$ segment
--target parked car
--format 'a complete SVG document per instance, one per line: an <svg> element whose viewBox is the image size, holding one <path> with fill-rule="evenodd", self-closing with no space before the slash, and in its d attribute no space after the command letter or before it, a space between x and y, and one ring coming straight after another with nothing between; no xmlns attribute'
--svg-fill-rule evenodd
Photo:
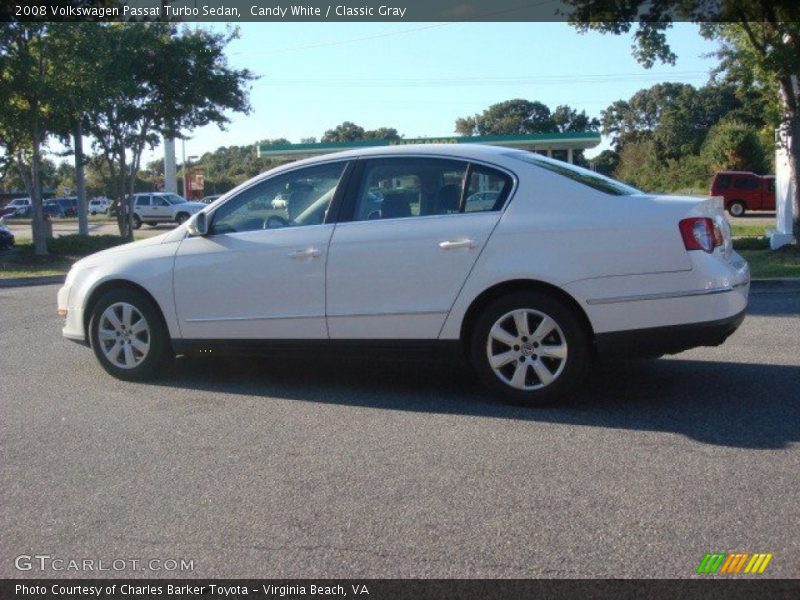
<svg viewBox="0 0 800 600"><path fill-rule="evenodd" d="M200 212L182 226L159 236L101 252L76 262L58 294L58 310L65 318L63 336L90 345L105 371L123 380L149 379L174 356L245 349L301 349L313 369L315 356L324 349L431 348L448 356L466 355L485 385L514 402L535 406L565 396L581 382L595 356L656 356L697 346L721 344L743 321L749 290L749 265L732 249L731 234L719 200L649 195L597 173L528 152L488 146L461 144L382 147L356 150L300 161L271 170L234 189L223 202ZM288 209L271 209L271 200L302 184L312 201L294 218ZM490 204L485 190L500 191Z"/></svg>
<svg viewBox="0 0 800 600"><path fill-rule="evenodd" d="M102 197L91 199L88 204L88 208L90 215L95 215L101 213L106 213L111 205L111 202L108 198Z"/></svg>
<svg viewBox="0 0 800 600"><path fill-rule="evenodd" d="M15 237L13 234L0 217L0 250L7 250L12 248L15 244Z"/></svg>
<svg viewBox="0 0 800 600"><path fill-rule="evenodd" d="M66 216L63 206L59 203L55 201L48 201L43 204L43 214L51 218L65 218Z"/></svg>
<svg viewBox="0 0 800 600"><path fill-rule="evenodd" d="M775 175L760 176L751 172L726 171L717 173L712 180L710 191L710 196L722 196L724 200L724 206L731 216L738 217L744 216L747 211L753 210L774 211L776 207L775 192Z"/></svg>
<svg viewBox="0 0 800 600"><path fill-rule="evenodd" d="M60 197L58 198L54 198L53 201L60 205L62 209L64 217L73 217L77 216L77 208L78 202L77 197Z"/></svg>
<svg viewBox="0 0 800 600"><path fill-rule="evenodd" d="M133 216L134 228L139 229L143 222L152 225L165 222L172 222L181 224L194 214L207 206L201 202L191 202L176 194L168 193L142 193L134 195L134 212Z"/></svg>
<svg viewBox="0 0 800 600"><path fill-rule="evenodd" d="M13 209L13 212L8 213L11 215L14 215L22 210L31 206L31 202L30 198L18 198L10 200L5 206L4 209Z"/></svg>
<svg viewBox="0 0 800 600"><path fill-rule="evenodd" d="M1 208L0 209L0 219L8 217L14 217L20 209L15 207L6 206Z"/></svg>

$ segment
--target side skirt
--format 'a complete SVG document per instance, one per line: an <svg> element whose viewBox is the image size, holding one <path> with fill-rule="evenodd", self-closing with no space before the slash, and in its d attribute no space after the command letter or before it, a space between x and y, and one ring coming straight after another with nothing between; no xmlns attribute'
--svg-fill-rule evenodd
<svg viewBox="0 0 800 600"><path fill-rule="evenodd" d="M342 340L319 339L307 340L270 340L182 339L172 339L171 344L176 355L197 356L220 355L239 355L301 357L322 353L330 357L365 358L418 358L423 357L463 359L464 354L460 340L371 340L352 339Z"/></svg>

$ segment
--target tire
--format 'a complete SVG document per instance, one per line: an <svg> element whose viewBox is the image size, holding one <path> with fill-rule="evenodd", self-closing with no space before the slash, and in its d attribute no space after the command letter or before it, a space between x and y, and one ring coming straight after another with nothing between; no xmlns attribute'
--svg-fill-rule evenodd
<svg viewBox="0 0 800 600"><path fill-rule="evenodd" d="M589 337L576 314L555 297L543 292L517 292L501 298L489 305L478 318L470 342L470 353L473 366L486 387L512 404L534 407L552 403L562 398L577 387L587 374L591 361ZM528 336L517 329L518 318L527 320ZM490 353L495 359L495 368L490 361ZM502 342L497 338L503 338L507 343ZM540 331L542 324L546 328Z"/></svg>
<svg viewBox="0 0 800 600"><path fill-rule="evenodd" d="M743 217L746 212L746 208L745 204L741 201L736 200L730 203L728 207L728 211L731 216L736 217Z"/></svg>
<svg viewBox="0 0 800 600"><path fill-rule="evenodd" d="M94 216L98 213L95 211L90 211L90 215L93 216Z"/></svg>
<svg viewBox="0 0 800 600"><path fill-rule="evenodd" d="M92 309L89 327L89 334L91 346L103 369L116 378L129 381L142 381L153 377L174 358L168 333L158 309L150 299L139 291L128 289L118 289L109 291L101 297Z"/></svg>
<svg viewBox="0 0 800 600"><path fill-rule="evenodd" d="M179 225L183 224L189 217L189 213L182 212L177 214L175 218L175 222Z"/></svg>
<svg viewBox="0 0 800 600"><path fill-rule="evenodd" d="M142 220L141 219L138 215L134 214L132 219L133 221L133 228L137 230L141 228L142 224Z"/></svg>

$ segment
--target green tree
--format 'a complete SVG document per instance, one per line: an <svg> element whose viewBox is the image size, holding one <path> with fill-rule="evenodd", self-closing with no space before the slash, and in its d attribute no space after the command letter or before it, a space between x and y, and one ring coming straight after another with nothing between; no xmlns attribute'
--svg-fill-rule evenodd
<svg viewBox="0 0 800 600"><path fill-rule="evenodd" d="M707 137L703 146L702 155L704 161L712 172L727 170L737 170L752 171L758 173L765 173L769 166L765 152L756 132L745 124L734 119L724 119L712 128Z"/></svg>
<svg viewBox="0 0 800 600"><path fill-rule="evenodd" d="M506 135L553 132L556 126L549 108L540 102L521 99L513 99L492 105L481 113L469 117L457 118L455 125L455 132L463 136L484 135Z"/></svg>
<svg viewBox="0 0 800 600"><path fill-rule="evenodd" d="M55 79L58 57L54 53L48 37L48 25L39 23L9 23L0 28L0 105L4 106L0 114L0 141L7 157L13 157L32 203L32 235L35 255L47 254L46 237L42 207L42 185L41 178L42 148L49 135L62 129L61 115L57 107L58 97Z"/></svg>
<svg viewBox="0 0 800 600"><path fill-rule="evenodd" d="M674 64L676 57L669 44L665 33L676 19L700 23L702 36L720 42L719 56L724 60L722 66L731 69L734 79L757 82L780 97L782 127L788 137L786 146L793 190L793 235L800 242L800 90L797 85L800 74L800 3L770 0L728 0L712 3L677 0L609 2L605 0L565 0L574 7L568 18L579 31L594 30L616 34L629 32L637 22L633 54L647 69L658 61Z"/></svg>
<svg viewBox="0 0 800 600"><path fill-rule="evenodd" d="M321 139L322 143L345 142L349 142L363 140L365 135L365 129L350 121L346 121L341 124L325 132Z"/></svg>
<svg viewBox="0 0 800 600"><path fill-rule="evenodd" d="M121 235L130 238L132 234L132 212L129 199L134 191L142 155L145 149L154 147L162 137L182 138L184 131L212 123L222 126L229 121L224 111L250 112L245 85L254 78L249 71L230 69L223 53L229 41L237 36L237 32L219 33L202 30L177 29L174 25L165 23L94 24L92 61L105 85L105 93L86 114L87 131L92 135L96 149L102 154L112 178L116 183L115 196L118 203L118 222Z"/></svg>

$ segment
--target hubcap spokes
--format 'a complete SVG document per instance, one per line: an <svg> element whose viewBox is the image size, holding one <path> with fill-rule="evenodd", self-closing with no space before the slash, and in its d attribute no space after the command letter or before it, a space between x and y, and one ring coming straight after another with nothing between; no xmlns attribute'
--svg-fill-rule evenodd
<svg viewBox="0 0 800 600"><path fill-rule="evenodd" d="M146 357L150 349L151 339L149 325L140 311L130 303L119 302L111 305L102 313L98 328L98 338L102 352L105 356L114 366L124 369L131 369L139 365Z"/></svg>
<svg viewBox="0 0 800 600"><path fill-rule="evenodd" d="M524 391L529 391L543 388L555 381L562 372L566 363L568 351L566 339L560 327L551 317L540 311L532 309L516 309L500 317L489 331L486 350L489 363L496 376L506 384Z"/></svg>

